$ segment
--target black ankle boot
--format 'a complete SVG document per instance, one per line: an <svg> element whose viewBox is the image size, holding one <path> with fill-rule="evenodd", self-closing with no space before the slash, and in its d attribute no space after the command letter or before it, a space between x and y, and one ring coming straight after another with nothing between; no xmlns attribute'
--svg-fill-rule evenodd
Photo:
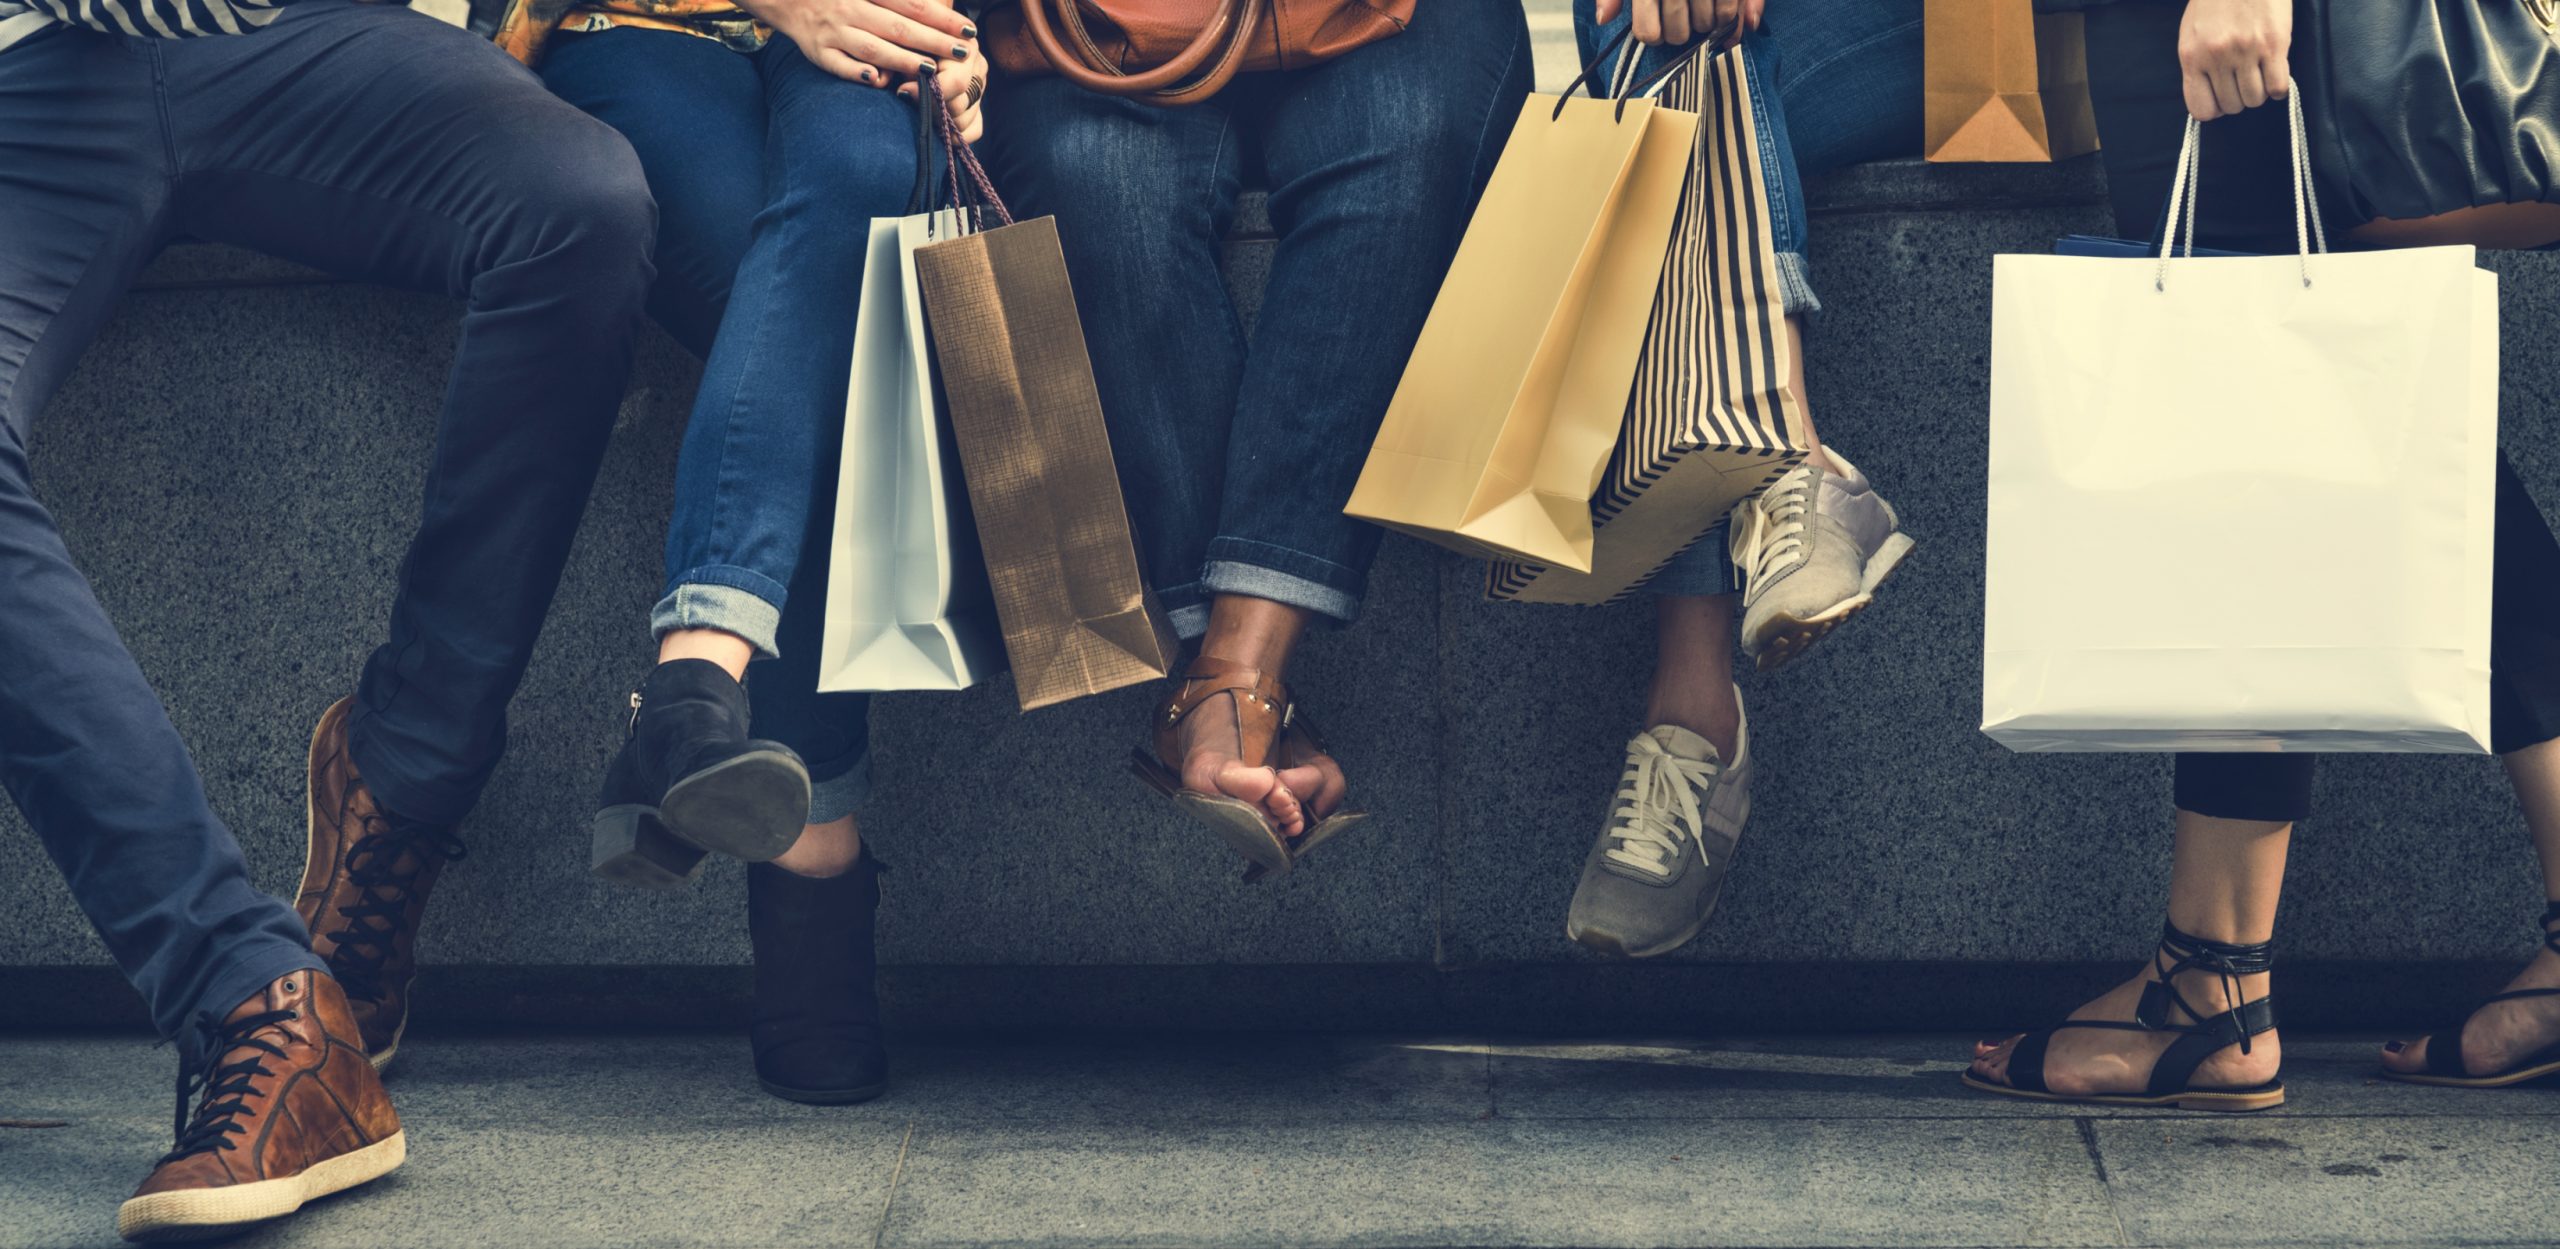
<svg viewBox="0 0 2560 1249"><path fill-rule="evenodd" d="M697 872L705 850L760 864L786 851L802 835L812 791L804 764L789 746L750 738L747 691L714 662L688 659L659 664L632 696L632 714L626 739L605 778L595 822L594 870L602 876L633 884L677 886Z"/></svg>
<svg viewBox="0 0 2560 1249"><path fill-rule="evenodd" d="M750 1034L758 1082L773 1096L804 1103L839 1104L871 1100L886 1090L887 1064L876 991L875 917L881 868L866 847L855 867L836 877L808 878L768 863L751 866L748 875L749 926L754 958L754 1007Z"/></svg>

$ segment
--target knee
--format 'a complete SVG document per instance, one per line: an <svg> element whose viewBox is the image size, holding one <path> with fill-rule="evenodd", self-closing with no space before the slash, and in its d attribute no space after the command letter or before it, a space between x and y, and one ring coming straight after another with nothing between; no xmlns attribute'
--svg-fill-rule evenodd
<svg viewBox="0 0 2560 1249"><path fill-rule="evenodd" d="M520 197L514 218L520 259L540 259L566 271L560 276L565 290L637 303L648 287L658 222L657 208L638 158L620 133L581 114L539 143L526 145L514 184Z"/></svg>

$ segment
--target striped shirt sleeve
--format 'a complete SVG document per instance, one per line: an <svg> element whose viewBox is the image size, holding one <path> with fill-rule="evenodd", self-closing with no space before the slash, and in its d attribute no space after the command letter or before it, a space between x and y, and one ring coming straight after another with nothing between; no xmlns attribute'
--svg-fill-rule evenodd
<svg viewBox="0 0 2560 1249"><path fill-rule="evenodd" d="M139 37L173 38L242 33L263 27L280 14L279 0L0 0L0 50L53 23L76 24L107 33Z"/></svg>

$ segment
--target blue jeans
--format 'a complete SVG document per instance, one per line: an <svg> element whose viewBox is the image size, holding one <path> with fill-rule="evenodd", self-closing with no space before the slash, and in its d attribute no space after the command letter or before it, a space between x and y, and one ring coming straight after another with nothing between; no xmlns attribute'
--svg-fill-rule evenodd
<svg viewBox="0 0 2560 1249"><path fill-rule="evenodd" d="M1801 180L1854 163L1917 154L1922 134L1922 0L1783 0L1740 49L1753 93L1775 243L1791 316L1819 313L1805 257L1809 228ZM1643 587L1657 594L1714 595L1740 589L1727 552L1727 529L1722 523L1655 574ZM1624 14L1604 28L1593 22L1594 0L1574 0L1577 37L1585 62L1630 22ZM1638 72L1646 74L1670 54L1666 49L1646 48ZM1615 59L1594 72L1605 86Z"/></svg>
<svg viewBox="0 0 2560 1249"><path fill-rule="evenodd" d="M680 453L665 565L665 595L652 614L653 633L712 627L748 640L762 659L750 672L755 733L793 746L808 764L815 787L810 820L825 823L853 812L867 788L867 697L816 692L828 546L854 331L870 218L902 215L916 170L915 112L890 92L845 81L815 67L782 36L750 54L686 33L627 28L557 38L541 68L552 90L623 133L637 153L661 212L652 315L706 364Z"/></svg>
<svg viewBox="0 0 2560 1249"><path fill-rule="evenodd" d="M997 187L1022 214L1056 216L1145 570L1183 637L1205 631L1211 595L1255 595L1346 623L1356 616L1381 531L1341 514L1472 208L1532 84L1525 16L1516 0L1425 0L1406 31L1313 67L1243 76L1210 102L1167 110L1092 94L1053 77L1002 83L989 99L987 143ZM1277 244L1256 328L1248 338L1220 274L1220 252L1246 179L1267 187Z"/></svg>
<svg viewBox="0 0 2560 1249"><path fill-rule="evenodd" d="M319 967L293 909L255 888L235 838L209 807L183 742L72 561L29 479L28 432L138 271L175 235L239 244L351 278L449 294L466 304L415 535L401 569L386 642L364 666L351 731L354 760L377 799L405 818L449 824L467 812L504 747L506 706L529 659L609 437L648 281L653 212L638 166L618 136L549 96L532 76L477 37L397 6L307 0L255 34L159 41L57 27L0 52L0 474L0 777L162 1032L191 1050L197 1012L226 1013L277 976ZM385 510L419 506L411 496L377 500ZM220 431L206 430L206 454L220 454Z"/></svg>

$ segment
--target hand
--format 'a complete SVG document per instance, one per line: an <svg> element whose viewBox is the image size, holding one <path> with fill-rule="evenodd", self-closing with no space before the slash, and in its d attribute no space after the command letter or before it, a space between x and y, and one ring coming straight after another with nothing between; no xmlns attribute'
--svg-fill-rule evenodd
<svg viewBox="0 0 2560 1249"><path fill-rule="evenodd" d="M912 76L925 62L978 61L975 26L942 0L740 0L741 7L792 41L815 66L848 80L883 88Z"/></svg>
<svg viewBox="0 0 2560 1249"><path fill-rule="evenodd" d="M1735 39L1760 27L1766 0L1596 0L1595 19L1603 25L1616 19L1620 12L1632 6L1632 35L1637 42L1653 45L1685 45L1695 37L1722 34Z"/></svg>
<svg viewBox="0 0 2560 1249"><path fill-rule="evenodd" d="M2190 0L2185 10L2179 42L2184 98L2192 116L2206 122L2287 97L2291 86L2287 61L2292 25L2292 0Z"/></svg>
<svg viewBox="0 0 2560 1249"><path fill-rule="evenodd" d="M984 127L982 107L991 68L972 42L968 60L947 60L939 65L934 74L935 82L947 108L958 123L963 143L973 143L983 136ZM919 87L911 80L898 88L899 97L912 101L918 99Z"/></svg>

